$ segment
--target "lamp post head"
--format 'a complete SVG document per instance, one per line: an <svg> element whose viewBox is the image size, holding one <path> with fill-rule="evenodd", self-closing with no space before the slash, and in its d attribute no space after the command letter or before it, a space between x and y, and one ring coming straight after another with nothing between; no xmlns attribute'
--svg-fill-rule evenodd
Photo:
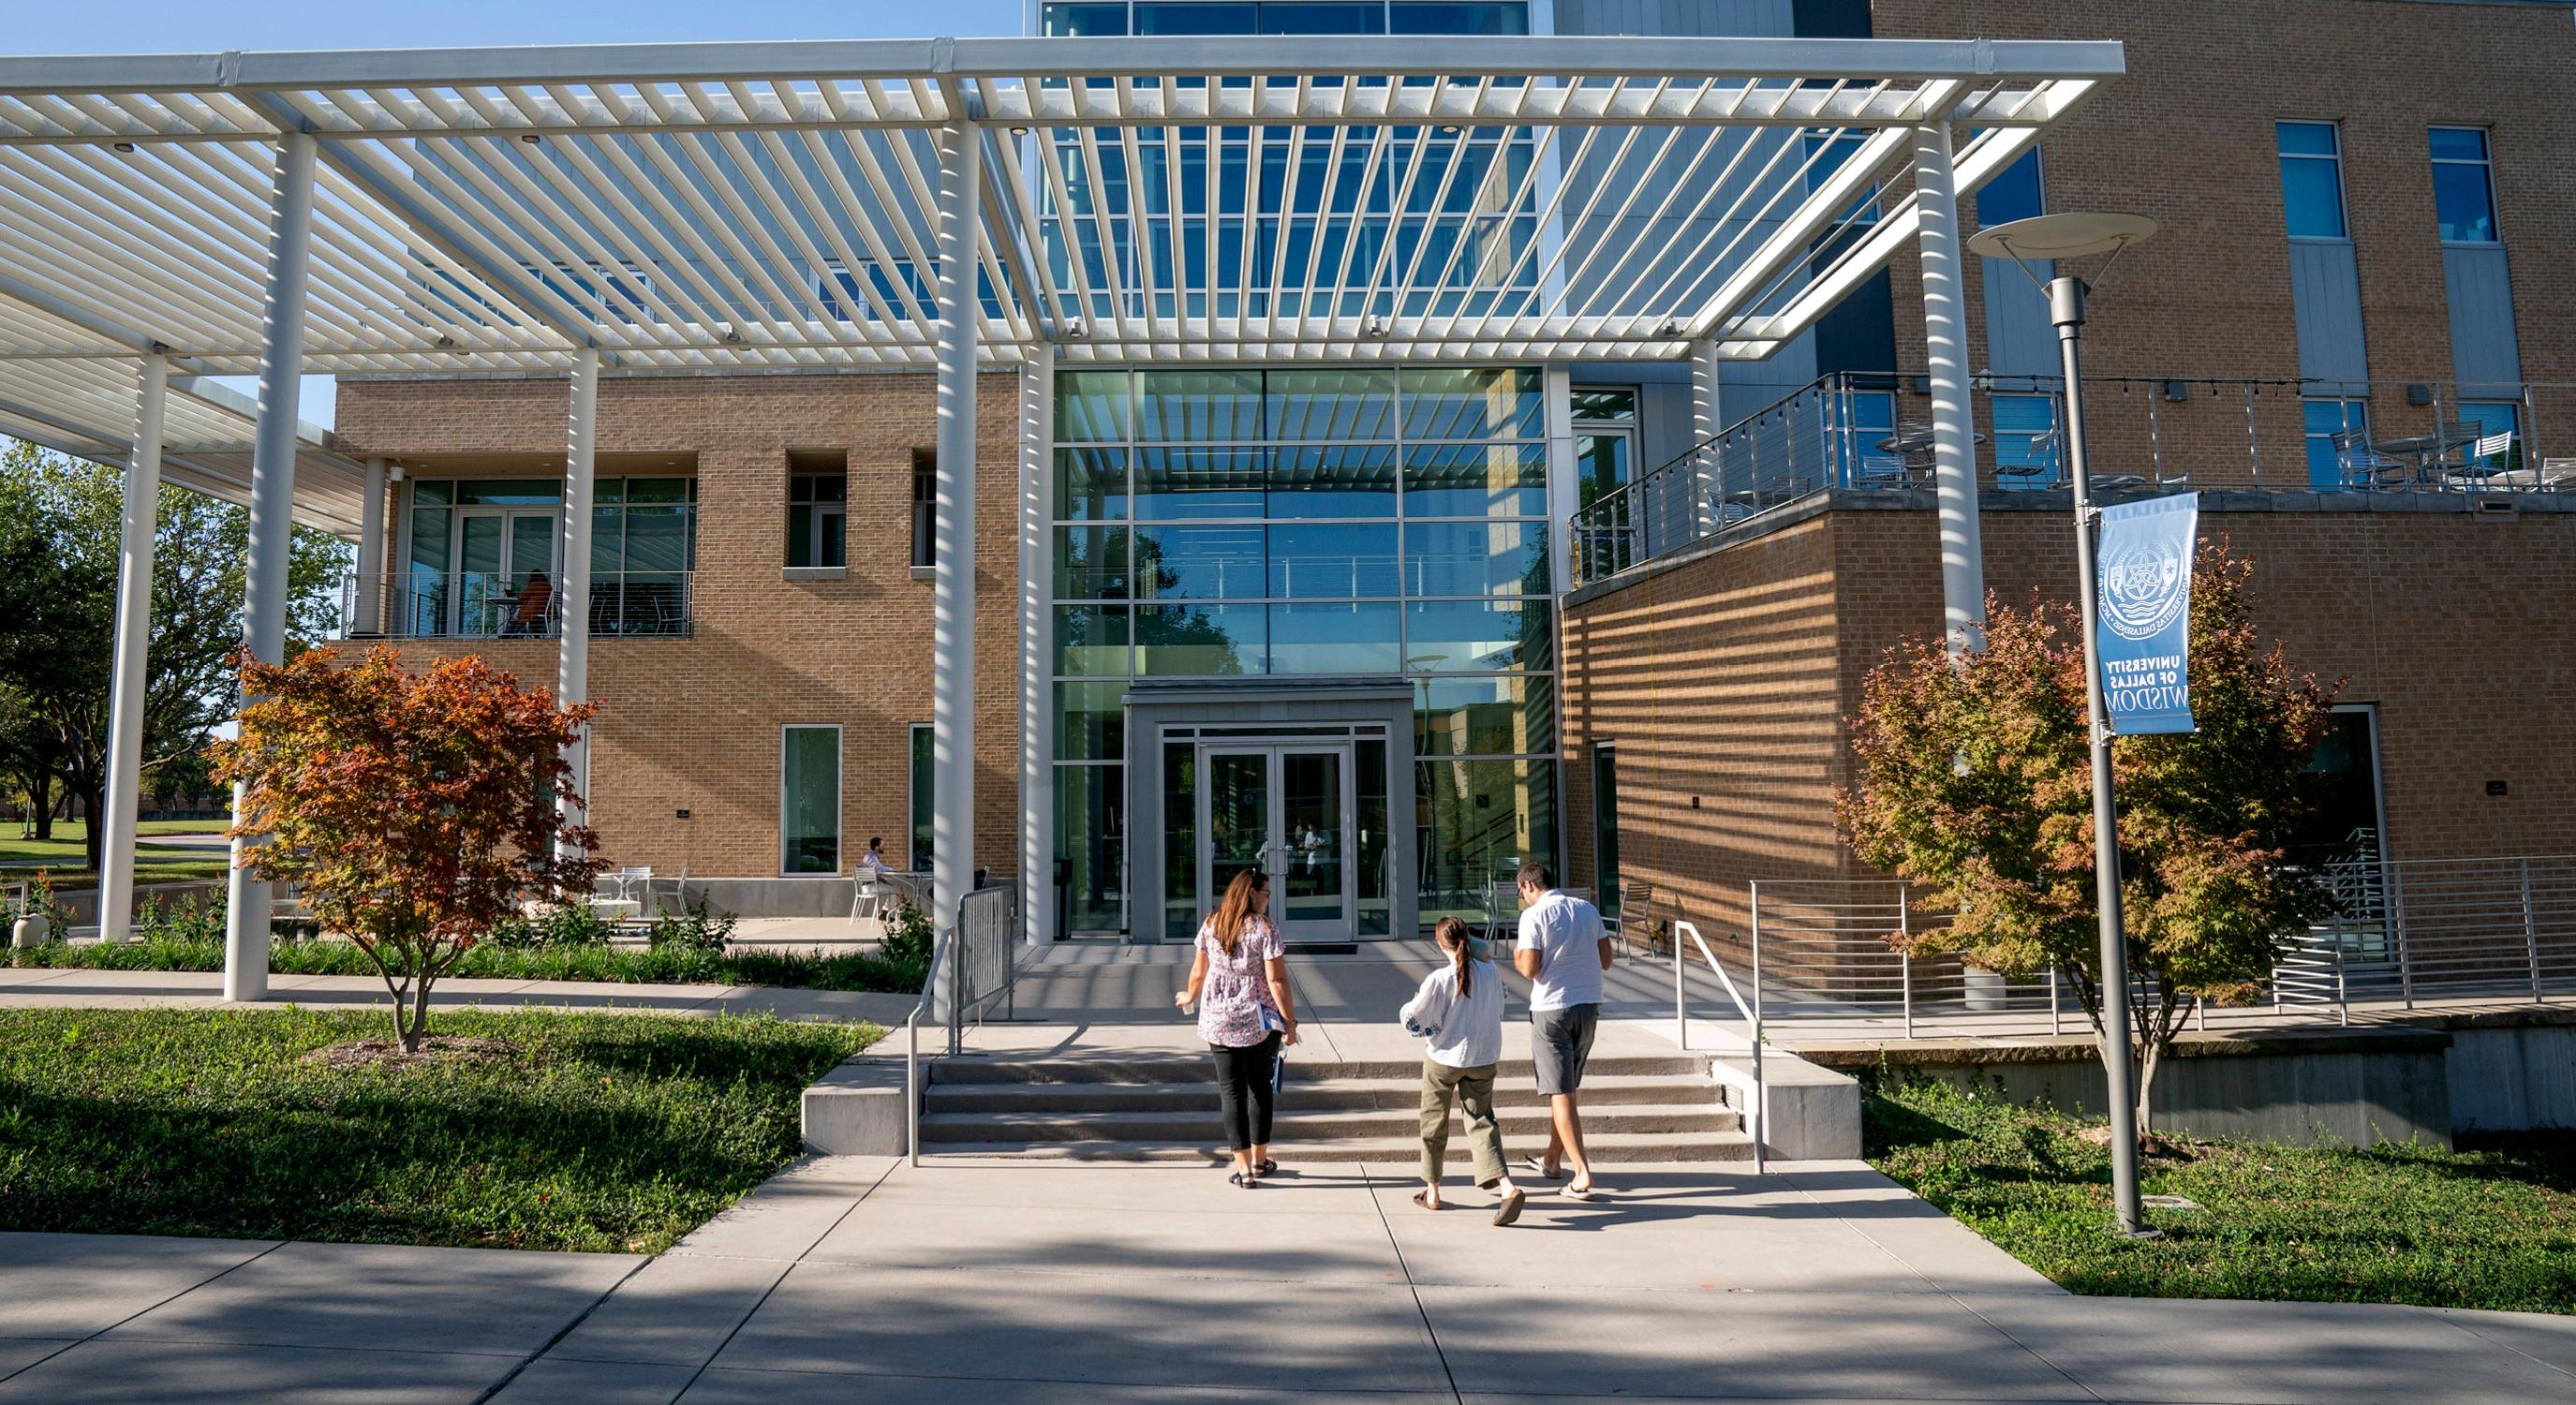
<svg viewBox="0 0 2576 1405"><path fill-rule="evenodd" d="M2061 328L2081 325L2084 320L2084 299L2091 286L2078 276L2062 272L2044 281L2034 266L2039 261L2057 262L2103 254L2110 255L2099 272L2105 274L2124 249L2151 236L2160 228L2155 220L2143 215L2108 212L2063 212L2018 220L1979 231L1965 240L1967 248L1983 256L2011 259L2049 298L2052 323Z"/></svg>

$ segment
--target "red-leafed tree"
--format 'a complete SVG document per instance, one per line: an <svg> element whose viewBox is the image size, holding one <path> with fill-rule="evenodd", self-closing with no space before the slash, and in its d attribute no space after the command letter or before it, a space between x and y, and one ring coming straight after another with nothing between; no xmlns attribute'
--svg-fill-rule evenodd
<svg viewBox="0 0 2576 1405"><path fill-rule="evenodd" d="M567 901L588 895L599 868L593 831L560 822L557 801L580 802L562 752L594 715L596 704L565 706L475 656L442 659L414 674L390 647L379 647L351 666L320 648L279 667L237 657L243 696L237 737L216 746L217 778L246 786L233 833L251 840L244 860L262 880L294 884L325 930L344 933L373 959L392 997L395 1034L405 1053L418 1053L427 1027L431 988L482 935L528 900Z"/></svg>
<svg viewBox="0 0 2576 1405"><path fill-rule="evenodd" d="M1954 952L1980 967L2023 978L2052 971L2076 993L2099 1035L2103 1032L2086 686L2079 622L2072 606L2038 601L2018 609L1989 598L1985 648L1954 660L1936 638L1908 641L1869 674L1850 730L1860 783L1839 797L1840 822L1861 859L1931 889L1934 908L1953 914L1950 924L1890 941L1918 954ZM2138 987L2128 1036L2143 1054L2136 1109L2145 1128L2154 1073L2196 1002L2247 1004L2300 935L2332 910L2331 896L2318 875L2288 862L2290 847L2313 802L2310 766L2340 688L2292 671L2280 649L2260 644L2248 596L2253 564L2206 540L2198 548L2190 606L2190 694L2196 732L2116 738L2113 755L2127 960Z"/></svg>

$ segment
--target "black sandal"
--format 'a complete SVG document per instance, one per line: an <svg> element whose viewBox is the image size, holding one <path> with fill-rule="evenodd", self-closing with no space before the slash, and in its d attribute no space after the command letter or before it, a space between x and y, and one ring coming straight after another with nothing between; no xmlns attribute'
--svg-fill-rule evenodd
<svg viewBox="0 0 2576 1405"><path fill-rule="evenodd" d="M1246 1189L1258 1188L1259 1182L1258 1173L1248 1176L1240 1170L1229 1174L1229 1184Z"/></svg>
<svg viewBox="0 0 2576 1405"><path fill-rule="evenodd" d="M1257 1175L1266 1179L1277 1174L1277 1162L1273 1159L1266 1159L1257 1166Z"/></svg>

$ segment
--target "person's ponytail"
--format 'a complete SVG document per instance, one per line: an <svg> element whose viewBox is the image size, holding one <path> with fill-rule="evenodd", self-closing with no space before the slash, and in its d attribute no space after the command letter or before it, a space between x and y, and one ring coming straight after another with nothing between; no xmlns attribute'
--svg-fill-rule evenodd
<svg viewBox="0 0 2576 1405"><path fill-rule="evenodd" d="M1435 928L1435 940L1443 950L1450 954L1457 988L1457 997L1463 1001L1472 994L1472 944L1466 924L1459 917L1444 917Z"/></svg>

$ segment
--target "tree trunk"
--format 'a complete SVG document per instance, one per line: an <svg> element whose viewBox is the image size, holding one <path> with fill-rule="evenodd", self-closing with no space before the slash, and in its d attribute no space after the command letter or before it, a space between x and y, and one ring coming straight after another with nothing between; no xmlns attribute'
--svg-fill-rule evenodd
<svg viewBox="0 0 2576 1405"><path fill-rule="evenodd" d="M84 830L84 844L87 869L93 873L103 873L103 859L106 836L104 820L104 796L99 787L84 786L79 794L89 819Z"/></svg>
<svg viewBox="0 0 2576 1405"><path fill-rule="evenodd" d="M53 836L53 819L52 773L49 766L42 774L31 778L28 803L33 822L33 838L40 842L49 842Z"/></svg>
<svg viewBox="0 0 2576 1405"><path fill-rule="evenodd" d="M2161 1062L2161 1051L2156 1042L2149 1041L2143 1050L2136 1089L2135 1109L2136 1123L2142 1141L2147 1139L2152 1130L2151 1093L2152 1082Z"/></svg>
<svg viewBox="0 0 2576 1405"><path fill-rule="evenodd" d="M404 1052L415 1054L419 1053L427 1031L431 978L424 972L414 976L413 995L413 1008L409 1028L404 1037Z"/></svg>

